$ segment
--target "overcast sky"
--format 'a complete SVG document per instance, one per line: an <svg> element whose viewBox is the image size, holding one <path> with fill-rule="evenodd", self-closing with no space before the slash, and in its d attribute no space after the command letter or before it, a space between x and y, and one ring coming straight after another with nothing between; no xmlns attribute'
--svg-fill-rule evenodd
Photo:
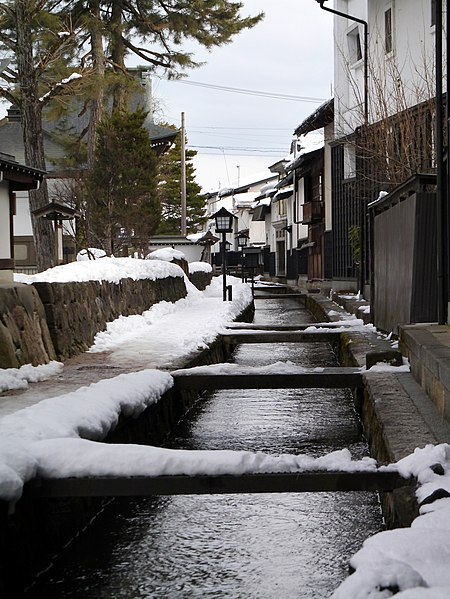
<svg viewBox="0 0 450 599"><path fill-rule="evenodd" d="M332 16L321 9L315 0L244 0L244 14L266 13L264 21L251 30L247 30L235 37L232 43L208 52L196 50L196 59L208 62L205 66L189 71L186 83L172 82L157 78L153 78L153 92L159 107L156 116L180 126L181 112L185 111L188 145L199 152L196 162L198 181L206 191L236 184L246 182L254 175L264 173L269 165L288 154L293 131L322 101L331 97L333 64L332 45ZM226 91L188 84L188 82L267 92L305 98L314 98L314 101L293 101Z"/></svg>

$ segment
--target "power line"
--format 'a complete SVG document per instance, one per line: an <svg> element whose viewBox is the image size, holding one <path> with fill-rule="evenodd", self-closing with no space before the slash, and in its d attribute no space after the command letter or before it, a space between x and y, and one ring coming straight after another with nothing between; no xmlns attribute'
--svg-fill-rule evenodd
<svg viewBox="0 0 450 599"><path fill-rule="evenodd" d="M196 149L213 149L222 151L226 150L227 151L238 151L261 152L275 152L286 153L286 148L267 148L245 147L237 147L229 146L231 147L219 146L204 146L194 145L188 144L188 147Z"/></svg>
<svg viewBox="0 0 450 599"><path fill-rule="evenodd" d="M222 126L209 126L195 125L190 129L208 129L231 130L247 130L270 131L293 131L293 127L289 128L279 128L271 127L273 128L261 127L238 127L226 126L228 127Z"/></svg>
<svg viewBox="0 0 450 599"><path fill-rule="evenodd" d="M191 80L178 80L167 80L169 81L182 84L195 86L228 92L263 97L274 99L278 99L291 101L319 103L325 101L325 98L318 98L285 94L279 94L279 93L230 87L193 81Z"/></svg>

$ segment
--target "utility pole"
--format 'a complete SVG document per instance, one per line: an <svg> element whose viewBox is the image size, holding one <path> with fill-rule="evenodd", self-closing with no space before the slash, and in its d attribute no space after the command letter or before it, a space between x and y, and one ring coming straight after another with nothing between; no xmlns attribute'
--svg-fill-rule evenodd
<svg viewBox="0 0 450 599"><path fill-rule="evenodd" d="M185 139L186 135L185 130L185 114L183 111L181 114L181 235L186 237L187 231L187 214L186 191L186 156Z"/></svg>

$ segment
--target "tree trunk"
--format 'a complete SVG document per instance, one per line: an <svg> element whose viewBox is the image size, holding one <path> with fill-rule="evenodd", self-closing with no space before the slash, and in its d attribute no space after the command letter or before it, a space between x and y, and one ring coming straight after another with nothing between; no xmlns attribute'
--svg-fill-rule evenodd
<svg viewBox="0 0 450 599"><path fill-rule="evenodd" d="M37 74L34 65L32 42L31 22L34 15L35 7L34 3L27 0L16 0L17 36L17 50L16 54L18 71L18 79L21 91L21 113L26 165L46 171L42 125L42 108L38 96ZM33 234L37 259L37 265L39 272L55 265L55 253L54 230L51 222L42 218L36 218L32 215ZM48 203L48 192L45 178L40 189L29 193L30 212L42 207Z"/></svg>
<svg viewBox="0 0 450 599"><path fill-rule="evenodd" d="M126 87L123 80L126 72L125 61L125 48L122 40L123 28L123 19L122 2L119 0L114 0L112 7L111 26L110 30L111 34L111 55L115 70L119 77L114 89L113 100L113 112L121 111L126 109L126 102L127 96Z"/></svg>
<svg viewBox="0 0 450 599"><path fill-rule="evenodd" d="M104 89L105 59L103 47L103 40L101 32L99 28L101 19L100 10L100 0L91 0L90 4L90 8L92 15L92 22L90 30L92 56L95 74L95 95L91 102L90 118L89 122L87 135L88 155L88 168L92 168L96 145L98 124L102 121L104 110Z"/></svg>

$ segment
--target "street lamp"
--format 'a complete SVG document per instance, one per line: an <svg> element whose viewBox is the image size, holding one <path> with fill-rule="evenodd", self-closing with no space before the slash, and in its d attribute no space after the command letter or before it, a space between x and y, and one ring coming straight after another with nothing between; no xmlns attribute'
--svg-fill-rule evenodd
<svg viewBox="0 0 450 599"><path fill-rule="evenodd" d="M242 275L241 277L243 283L244 281L244 249L247 245L248 243L249 237L245 232L241 232L236 236L237 242L238 247L241 248L241 271Z"/></svg>
<svg viewBox="0 0 450 599"><path fill-rule="evenodd" d="M234 215L223 207L213 215L215 222L215 231L222 234L222 244L221 242L222 259L223 292L223 301L226 301L227 290L226 281L226 234L233 231L233 225Z"/></svg>

